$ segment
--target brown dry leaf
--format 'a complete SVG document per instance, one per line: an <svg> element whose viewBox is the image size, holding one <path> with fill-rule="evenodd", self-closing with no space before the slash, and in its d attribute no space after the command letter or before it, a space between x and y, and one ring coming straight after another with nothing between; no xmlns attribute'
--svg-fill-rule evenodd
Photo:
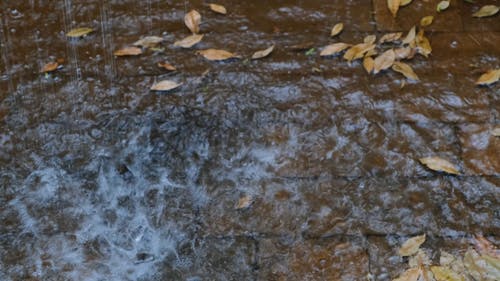
<svg viewBox="0 0 500 281"><path fill-rule="evenodd" d="M479 18L483 17L487 17L492 16L498 13L500 9L500 7L499 7L495 5L486 5L482 7L476 12L471 16L475 17L479 17Z"/></svg>
<svg viewBox="0 0 500 281"><path fill-rule="evenodd" d="M416 236L409 239L405 242L403 244L399 250L399 255L404 257L405 256L410 256L418 252L420 246L424 243L426 239L426 235L424 234L422 235Z"/></svg>
<svg viewBox="0 0 500 281"><path fill-rule="evenodd" d="M477 251L482 255L489 255L500 259L500 249L499 249L491 242L483 236L479 234L476 234L474 239L472 241Z"/></svg>
<svg viewBox="0 0 500 281"><path fill-rule="evenodd" d="M392 69L397 72L402 74L407 78L411 80L419 81L419 79L417 75L413 70L410 65L407 64L402 62L397 62L397 61L392 65Z"/></svg>
<svg viewBox="0 0 500 281"><path fill-rule="evenodd" d="M204 36L203 34L193 34L181 40L174 42L174 46L178 47L187 48L191 48L202 40Z"/></svg>
<svg viewBox="0 0 500 281"><path fill-rule="evenodd" d="M465 278L461 276L460 275L459 273L455 272L448 267L444 266L431 266L430 268L433 274L436 281L465 281Z"/></svg>
<svg viewBox="0 0 500 281"><path fill-rule="evenodd" d="M370 50L375 49L376 45L375 44L367 43L361 43L351 47L351 48L347 50L343 57L345 59L350 62L351 61L356 59L361 58L365 55L364 54Z"/></svg>
<svg viewBox="0 0 500 281"><path fill-rule="evenodd" d="M431 260L425 251L421 249L418 249L417 253L410 257L408 261L408 265L411 267L419 267L429 265L431 264Z"/></svg>
<svg viewBox="0 0 500 281"><path fill-rule="evenodd" d="M402 36L402 32L397 32L395 33L389 33L384 35L380 38L378 43L380 44L389 42L393 42L399 40Z"/></svg>
<svg viewBox="0 0 500 281"><path fill-rule="evenodd" d="M234 58L238 58L240 57L230 52L224 50L212 49L205 49L207 50L203 50L197 51L197 54L200 54L205 58L212 61L220 61Z"/></svg>
<svg viewBox="0 0 500 281"><path fill-rule="evenodd" d="M184 20L185 24L192 33L195 34L199 33L199 25L201 21L201 17L200 13L195 10L191 10L190 12L185 15Z"/></svg>
<svg viewBox="0 0 500 281"><path fill-rule="evenodd" d="M133 46L140 46L146 48L153 48L157 46L159 44L165 40L161 37L155 36L147 36L133 43Z"/></svg>
<svg viewBox="0 0 500 281"><path fill-rule="evenodd" d="M134 56L142 54L142 49L137 47L126 47L115 51L114 54L116 56Z"/></svg>
<svg viewBox="0 0 500 281"><path fill-rule="evenodd" d="M438 157L425 157L419 159L420 162L425 165L431 170L445 172L451 174L459 175L460 173L457 167L448 161Z"/></svg>
<svg viewBox="0 0 500 281"><path fill-rule="evenodd" d="M493 84L500 80L500 69L492 69L494 70L490 70L480 76L478 80L476 81L476 85L488 85Z"/></svg>
<svg viewBox="0 0 500 281"><path fill-rule="evenodd" d="M236 206L236 209L244 209L249 207L253 202L253 198L251 196L247 195L244 196L239 198L238 202Z"/></svg>
<svg viewBox="0 0 500 281"><path fill-rule="evenodd" d="M400 3L400 7L403 7L408 5L413 1L411 0L401 0Z"/></svg>
<svg viewBox="0 0 500 281"><path fill-rule="evenodd" d="M174 89L177 88L182 85L182 83L178 83L170 80L163 80L153 85L150 89L150 90L155 91L169 91Z"/></svg>
<svg viewBox="0 0 500 281"><path fill-rule="evenodd" d="M374 66L373 73L376 74L383 70L387 69L392 66L395 60L395 54L393 49L391 49L386 51L374 59Z"/></svg>
<svg viewBox="0 0 500 281"><path fill-rule="evenodd" d="M429 57L428 56L432 51L432 49L429 41L424 35L424 31L423 29L419 31L416 37L416 40L417 52L425 57Z"/></svg>
<svg viewBox="0 0 500 281"><path fill-rule="evenodd" d="M494 128L492 131L492 135L496 137L500 137L500 127L496 127L498 128Z"/></svg>
<svg viewBox="0 0 500 281"><path fill-rule="evenodd" d="M255 52L252 56L252 59L258 59L266 57L274 50L274 45L273 45L268 48L267 49Z"/></svg>
<svg viewBox="0 0 500 281"><path fill-rule="evenodd" d="M221 14L225 15L226 13L227 15L227 11L225 7L221 5L212 3L210 4L209 5L210 9L215 12Z"/></svg>
<svg viewBox="0 0 500 281"><path fill-rule="evenodd" d="M329 56L337 54L350 47L351 45L352 44L342 43L335 43L324 47L324 49L320 52L320 56Z"/></svg>
<svg viewBox="0 0 500 281"><path fill-rule="evenodd" d="M80 28L76 28L69 31L66 35L67 37L76 38L85 36L92 32L93 32L93 30L92 28L82 27Z"/></svg>
<svg viewBox="0 0 500 281"><path fill-rule="evenodd" d="M46 73L54 71L58 68L59 64L58 62L50 62L46 64L45 64L40 71L42 73Z"/></svg>
<svg viewBox="0 0 500 281"><path fill-rule="evenodd" d="M376 35L369 35L365 37L363 41L365 43L367 43L372 44L376 42Z"/></svg>
<svg viewBox="0 0 500 281"><path fill-rule="evenodd" d="M415 268L411 268L402 273L398 278L392 280L395 281L417 281L419 278L421 274L421 269L417 267L413 267Z"/></svg>
<svg viewBox="0 0 500 281"><path fill-rule="evenodd" d="M165 61L161 61L163 62L158 62L157 65L159 67L169 71L175 71L176 69L173 65Z"/></svg>
<svg viewBox="0 0 500 281"><path fill-rule="evenodd" d="M387 0L387 2L388 8L393 16L394 17L396 17L400 6L401 0Z"/></svg>
<svg viewBox="0 0 500 281"><path fill-rule="evenodd" d="M369 56L365 56L363 60L363 66L365 70L369 73L371 73L373 71L374 65L374 60L373 58Z"/></svg>
<svg viewBox="0 0 500 281"><path fill-rule="evenodd" d="M416 51L414 48L406 47L395 48L394 51L396 56L396 60L411 59L413 58L416 53Z"/></svg>
<svg viewBox="0 0 500 281"><path fill-rule="evenodd" d="M445 10L449 7L450 3L449 1L442 1L440 2L439 2L436 8L437 12L440 12Z"/></svg>
<svg viewBox="0 0 500 281"><path fill-rule="evenodd" d="M411 46L412 42L414 42L416 35L416 28L414 25L409 31L405 38L402 41L403 44L410 44Z"/></svg>
<svg viewBox="0 0 500 281"><path fill-rule="evenodd" d="M330 35L332 37L336 36L337 35L341 32L342 32L343 28L344 28L344 24L342 23L337 23L332 29Z"/></svg>
<svg viewBox="0 0 500 281"><path fill-rule="evenodd" d="M420 26L424 27L427 26L431 25L433 21L434 17L432 16L427 16L423 17L420 21Z"/></svg>

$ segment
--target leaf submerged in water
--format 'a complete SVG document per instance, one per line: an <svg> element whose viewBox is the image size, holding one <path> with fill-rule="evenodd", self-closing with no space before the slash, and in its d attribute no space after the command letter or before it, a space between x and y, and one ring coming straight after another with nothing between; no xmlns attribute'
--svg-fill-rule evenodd
<svg viewBox="0 0 500 281"><path fill-rule="evenodd" d="M202 40L204 36L203 34L193 34L181 40L174 42L174 46L178 47L187 48L191 48Z"/></svg>
<svg viewBox="0 0 500 281"><path fill-rule="evenodd" d="M205 49L207 50L203 50L197 51L197 54L201 54L205 59L212 61L219 61L226 60L234 58L239 58L239 56L238 56L233 53L223 50L213 49Z"/></svg>
<svg viewBox="0 0 500 281"><path fill-rule="evenodd" d="M387 0L387 2L388 8L391 13L394 16L392 17L396 17L401 3L401 0Z"/></svg>
<svg viewBox="0 0 500 281"><path fill-rule="evenodd" d="M67 37L76 38L85 36L92 32L93 32L93 30L92 28L82 27L80 28L76 28L69 31L66 35Z"/></svg>
<svg viewBox="0 0 500 281"><path fill-rule="evenodd" d="M153 85L150 89L153 91L169 91L174 89L177 88L182 85L182 83L178 83L170 80L163 80Z"/></svg>
<svg viewBox="0 0 500 281"><path fill-rule="evenodd" d="M419 159L420 162L425 165L430 169L436 171L445 172L451 174L459 175L460 173L457 167L448 161L444 159L437 157L425 157Z"/></svg>
<svg viewBox="0 0 500 281"><path fill-rule="evenodd" d="M210 4L209 5L210 9L215 12L221 14L225 14L223 15L227 14L227 11L225 7L221 5L212 3Z"/></svg>
<svg viewBox="0 0 500 281"><path fill-rule="evenodd" d="M320 56L329 56L337 54L350 47L351 45L352 44L342 43L335 43L322 48L324 49L320 52Z"/></svg>
<svg viewBox="0 0 500 281"><path fill-rule="evenodd" d="M486 5L482 7L476 12L471 16L475 17L479 17L479 18L483 17L487 17L492 16L498 13L500 9L500 7L499 7L495 5Z"/></svg>
<svg viewBox="0 0 500 281"><path fill-rule="evenodd" d="M449 7L450 3L449 1L442 1L440 2L439 2L436 8L437 11L440 12L444 11Z"/></svg>
<svg viewBox="0 0 500 281"><path fill-rule="evenodd" d="M434 17L432 16L427 16L423 17L420 21L420 25L423 27L431 25L433 21Z"/></svg>
<svg viewBox="0 0 500 281"><path fill-rule="evenodd" d="M201 16L199 12L195 10L191 10L190 12L185 15L184 20L185 24L192 33L195 34L199 33L199 25L201 21Z"/></svg>
<svg viewBox="0 0 500 281"><path fill-rule="evenodd" d="M40 72L42 73L46 73L55 71L58 68L59 64L58 62L50 62L46 64L42 67L42 68Z"/></svg>
<svg viewBox="0 0 500 281"><path fill-rule="evenodd" d="M116 56L134 56L142 54L142 49L137 47L126 47L115 51L114 54Z"/></svg>
<svg viewBox="0 0 500 281"><path fill-rule="evenodd" d="M267 49L255 52L252 56L252 59L258 59L266 57L271 54L271 53L274 49L274 45L273 45L268 48Z"/></svg>
<svg viewBox="0 0 500 281"><path fill-rule="evenodd" d="M165 61L161 61L163 62L158 62L157 65L159 67L169 71L175 71L176 69L173 65Z"/></svg>
<svg viewBox="0 0 500 281"><path fill-rule="evenodd" d="M344 24L342 23L337 23L332 29L330 35L332 37L336 36L337 35L341 32L342 32L343 28L344 28Z"/></svg>
<svg viewBox="0 0 500 281"><path fill-rule="evenodd" d="M138 46L146 48L153 48L157 46L159 44L165 40L161 37L155 36L147 36L133 43L133 46Z"/></svg>

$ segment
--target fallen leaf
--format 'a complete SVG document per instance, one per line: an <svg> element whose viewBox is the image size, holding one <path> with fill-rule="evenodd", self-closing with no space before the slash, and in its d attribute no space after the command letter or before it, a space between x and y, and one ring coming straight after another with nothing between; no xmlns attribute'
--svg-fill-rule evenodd
<svg viewBox="0 0 500 281"><path fill-rule="evenodd" d="M394 49L394 51L396 56L396 60L410 59L413 58L416 53L416 51L414 48L408 47L402 47Z"/></svg>
<svg viewBox="0 0 500 281"><path fill-rule="evenodd" d="M400 6L401 0L387 0L387 2L388 8L391 13L394 16L392 17L396 17Z"/></svg>
<svg viewBox="0 0 500 281"><path fill-rule="evenodd" d="M424 234L422 235L416 236L409 239L405 242L403 244L400 248L399 251L399 255L404 257L405 256L410 256L418 252L420 246L424 243L426 239L426 235Z"/></svg>
<svg viewBox="0 0 500 281"><path fill-rule="evenodd" d="M387 69L392 66L395 60L395 54L393 49L391 49L386 51L377 57L375 58L374 63L373 73L376 74L383 70Z"/></svg>
<svg viewBox="0 0 500 281"><path fill-rule="evenodd" d="M174 66L169 63L165 61L161 61L163 62L158 62L157 65L159 67L169 71L174 71L177 69Z"/></svg>
<svg viewBox="0 0 500 281"><path fill-rule="evenodd" d="M500 127L498 127L492 130L492 135L496 137L500 137Z"/></svg>
<svg viewBox="0 0 500 281"><path fill-rule="evenodd" d="M182 85L182 83L178 83L170 80L163 80L153 85L150 89L150 90L155 91L169 91L174 89L177 88Z"/></svg>
<svg viewBox="0 0 500 281"><path fill-rule="evenodd" d="M411 268L402 273L398 278L392 280L395 281L417 281L421 274L421 269L417 267L415 268Z"/></svg>
<svg viewBox="0 0 500 281"><path fill-rule="evenodd" d="M252 59L258 59L266 57L274 50L274 45L273 45L268 48L267 49L255 52L252 56Z"/></svg>
<svg viewBox="0 0 500 281"><path fill-rule="evenodd" d="M426 157L418 159L420 162L425 165L430 169L436 171L446 172L446 173L458 175L460 174L457 167L448 161L438 157Z"/></svg>
<svg viewBox="0 0 500 281"><path fill-rule="evenodd" d="M185 24L192 33L195 34L199 33L199 25L201 21L201 17L200 13L195 10L191 10L190 12L185 15L184 20Z"/></svg>
<svg viewBox="0 0 500 281"><path fill-rule="evenodd" d="M45 64L40 71L42 73L46 73L54 71L58 68L59 64L58 62L50 62L46 64Z"/></svg>
<svg viewBox="0 0 500 281"><path fill-rule="evenodd" d="M469 274L476 280L496 280L488 278L488 265L484 259L475 251L472 249L468 249L464 255L464 260L463 258L464 265L467 270L468 274Z"/></svg>
<svg viewBox="0 0 500 281"><path fill-rule="evenodd" d="M412 267L419 267L426 266L431 264L431 260L427 254L426 252L421 249L418 249L417 253L412 256L410 256L408 263L409 266Z"/></svg>
<svg viewBox="0 0 500 281"><path fill-rule="evenodd" d="M343 28L344 28L344 24L342 23L337 23L332 29L330 35L332 37L336 36L337 35L341 32L342 32Z"/></svg>
<svg viewBox="0 0 500 281"><path fill-rule="evenodd" d="M76 38L85 36L94 31L93 30L92 28L80 27L82 28L76 28L69 31L66 35L67 37Z"/></svg>
<svg viewBox="0 0 500 281"><path fill-rule="evenodd" d="M500 69L492 69L494 70L490 70L480 76L478 80L476 81L476 85L488 85L493 84L500 80Z"/></svg>
<svg viewBox="0 0 500 281"><path fill-rule="evenodd" d="M492 16L498 13L500 9L500 7L493 5L486 5L482 7L479 10L471 15L474 17L479 17L479 18L483 17L487 17Z"/></svg>
<svg viewBox="0 0 500 281"><path fill-rule="evenodd" d="M424 35L424 31L423 29L419 31L416 37L416 42L417 52L425 57L429 57L428 56L432 51L432 49L429 41Z"/></svg>
<svg viewBox="0 0 500 281"><path fill-rule="evenodd" d="M433 274L435 279L438 281L464 281L465 279L457 273L445 266L431 266L430 268Z"/></svg>
<svg viewBox="0 0 500 281"><path fill-rule="evenodd" d="M417 75L413 70L410 65L407 64L402 62L397 62L397 61L392 65L392 69L397 72L402 74L407 78L412 80L419 81L419 79Z"/></svg>
<svg viewBox="0 0 500 281"><path fill-rule="evenodd" d="M165 40L161 37L155 36L147 36L133 43L133 46L140 46L146 48L153 48L157 46L159 44Z"/></svg>
<svg viewBox="0 0 500 281"><path fill-rule="evenodd" d="M137 47L126 47L115 51L114 54L116 56L134 56L142 54L142 49Z"/></svg>
<svg viewBox="0 0 500 281"><path fill-rule="evenodd" d="M427 26L431 25L433 21L434 17L432 16L427 16L423 17L420 21L420 26L424 27Z"/></svg>
<svg viewBox="0 0 500 281"><path fill-rule="evenodd" d="M379 40L379 44L381 44L389 42L393 42L399 40L402 36L402 32L397 32L395 33L389 33L382 36Z"/></svg>
<svg viewBox="0 0 500 281"><path fill-rule="evenodd" d="M379 52L375 49L370 49L372 50L368 50L364 55L364 57L372 57L377 55L378 53Z"/></svg>
<svg viewBox="0 0 500 281"><path fill-rule="evenodd" d="M191 48L202 40L204 36L203 34L193 34L181 40L174 42L174 46L178 47L187 48Z"/></svg>
<svg viewBox="0 0 500 281"><path fill-rule="evenodd" d="M320 56L329 56L337 54L350 47L351 45L352 44L342 43L335 43L322 48L324 49L320 52Z"/></svg>
<svg viewBox="0 0 500 281"><path fill-rule="evenodd" d="M246 195L244 196L239 198L238 202L236 206L236 209L243 209L247 208L252 204L253 200L251 196Z"/></svg>
<svg viewBox="0 0 500 281"><path fill-rule="evenodd" d="M227 14L227 11L225 7L224 6L212 3L213 4L209 4L211 10L215 12L221 14L225 14L223 15Z"/></svg>
<svg viewBox="0 0 500 281"><path fill-rule="evenodd" d="M201 54L204 58L213 61L220 61L234 58L238 58L240 57L230 52L224 50L212 49L205 49L207 50L203 50L197 51L197 54Z"/></svg>
<svg viewBox="0 0 500 281"><path fill-rule="evenodd" d="M363 66L365 70L369 73L371 73L373 71L374 65L374 60L373 58L369 56L365 56L363 60Z"/></svg>
<svg viewBox="0 0 500 281"><path fill-rule="evenodd" d="M375 44L367 43L362 43L355 45L348 49L344 55L343 58L350 62L351 61L356 59L361 58L365 55L364 54L370 50L375 49L376 45Z"/></svg>
<svg viewBox="0 0 500 281"><path fill-rule="evenodd" d="M436 8L437 12L441 12L445 10L449 7L450 3L449 1L442 1L440 2L439 2Z"/></svg>
<svg viewBox="0 0 500 281"><path fill-rule="evenodd" d="M367 43L372 44L376 42L376 35L369 35L365 37L363 41L365 43Z"/></svg>
<svg viewBox="0 0 500 281"><path fill-rule="evenodd" d="M411 46L412 42L414 42L416 35L416 28L414 25L409 31L405 38L402 41L403 44L410 44Z"/></svg>
<svg viewBox="0 0 500 281"><path fill-rule="evenodd" d="M500 249L499 249L491 242L483 236L477 233L472 241L477 251L482 255L489 255L500 259Z"/></svg>
<svg viewBox="0 0 500 281"><path fill-rule="evenodd" d="M400 3L400 7L403 7L408 5L413 1L411 0L401 0Z"/></svg>

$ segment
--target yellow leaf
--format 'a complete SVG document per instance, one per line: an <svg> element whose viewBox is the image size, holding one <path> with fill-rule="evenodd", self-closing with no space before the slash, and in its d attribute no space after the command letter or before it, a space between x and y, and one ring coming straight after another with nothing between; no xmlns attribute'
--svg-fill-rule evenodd
<svg viewBox="0 0 500 281"><path fill-rule="evenodd" d="M439 12L446 10L449 7L450 3L449 1L442 1L438 3L436 10Z"/></svg>
<svg viewBox="0 0 500 281"><path fill-rule="evenodd" d="M133 46L140 46L146 48L153 48L157 46L160 43L164 41L162 37L154 36L147 36L133 43Z"/></svg>
<svg viewBox="0 0 500 281"><path fill-rule="evenodd" d="M414 25L409 31L405 38L403 39L402 43L405 44L412 44L410 43L414 42L416 35L416 28Z"/></svg>
<svg viewBox="0 0 500 281"><path fill-rule="evenodd" d="M421 269L417 267L413 267L415 268L411 268L402 273L398 278L392 280L395 281L417 281L419 277L421 274Z"/></svg>
<svg viewBox="0 0 500 281"><path fill-rule="evenodd" d="M364 57L372 57L377 55L378 54L377 50L373 49L369 50L364 54Z"/></svg>
<svg viewBox="0 0 500 281"><path fill-rule="evenodd" d="M500 80L500 69L492 69L494 70L490 70L480 76L478 80L476 81L476 85L489 85L495 83Z"/></svg>
<svg viewBox="0 0 500 281"><path fill-rule="evenodd" d="M174 66L167 62L163 61L164 62L158 62L157 65L159 67L165 69L169 71L174 71L177 69Z"/></svg>
<svg viewBox="0 0 500 281"><path fill-rule="evenodd" d="M432 16L426 16L421 19L420 24L423 27L428 26L432 24L434 17Z"/></svg>
<svg viewBox="0 0 500 281"><path fill-rule="evenodd" d="M320 52L320 56L329 56L334 55L341 52L351 46L350 44L344 43L335 43L324 47L324 49Z"/></svg>
<svg viewBox="0 0 500 281"><path fill-rule="evenodd" d="M42 68L40 72L45 73L51 72L56 70L57 69L59 65L58 62L50 62L46 64L42 67Z"/></svg>
<svg viewBox="0 0 500 281"><path fill-rule="evenodd" d="M400 3L400 7L403 7L408 5L413 1L411 0L401 0Z"/></svg>
<svg viewBox="0 0 500 281"><path fill-rule="evenodd" d="M467 271L475 280L488 281L493 281L500 280L500 268L497 267L500 266L500 260L497 260L497 265L495 262L491 263L488 260L491 258L485 258L485 256L482 256L472 249L468 249L464 256L463 262Z"/></svg>
<svg viewBox="0 0 500 281"><path fill-rule="evenodd" d="M212 49L205 49L207 50L202 50L197 52L197 54L200 54L205 58L212 61L220 61L234 58L238 58L240 57L230 52L224 50Z"/></svg>
<svg viewBox="0 0 500 281"><path fill-rule="evenodd" d="M407 78L412 80L419 81L419 79L417 75L409 65L405 63L401 62L394 62L393 66L392 64L392 69L397 72L402 74Z"/></svg>
<svg viewBox="0 0 500 281"><path fill-rule="evenodd" d="M114 54L116 56L134 56L142 54L142 49L137 47L126 47L115 51Z"/></svg>
<svg viewBox="0 0 500 281"><path fill-rule="evenodd" d="M177 88L183 84L168 80L163 80L153 85L150 89L153 91L169 91L174 89Z"/></svg>
<svg viewBox="0 0 500 281"><path fill-rule="evenodd" d="M225 14L223 15L227 14L227 11L225 7L221 5L215 4L211 3L213 4L209 4L211 10L215 12L221 14Z"/></svg>
<svg viewBox="0 0 500 281"><path fill-rule="evenodd" d="M416 37L416 41L417 51L420 55L421 54L426 57L432 52L432 49L429 41L424 35L424 30L420 30Z"/></svg>
<svg viewBox="0 0 500 281"><path fill-rule="evenodd" d="M341 32L342 32L343 28L344 28L344 24L342 23L337 23L332 29L330 35L332 37L336 36L337 35Z"/></svg>
<svg viewBox="0 0 500 281"><path fill-rule="evenodd" d="M409 257L408 264L411 267L420 267L424 266L429 265L431 264L431 260L428 256L426 252L421 249L418 249L416 253Z"/></svg>
<svg viewBox="0 0 500 281"><path fill-rule="evenodd" d="M464 281L465 279L464 277L450 269L449 267L443 266L432 266L430 267L436 281Z"/></svg>
<svg viewBox="0 0 500 281"><path fill-rule="evenodd" d="M369 73L371 73L373 71L374 65L374 60L373 58L369 56L365 56L363 60L363 66L365 70Z"/></svg>
<svg viewBox="0 0 500 281"><path fill-rule="evenodd" d="M396 60L410 59L413 58L416 52L416 51L414 48L406 47L395 48L394 51L396 56Z"/></svg>
<svg viewBox="0 0 500 281"><path fill-rule="evenodd" d="M402 36L402 32L397 32L395 33L389 33L382 36L379 40L379 44L385 43L388 42L393 42L399 40Z"/></svg>
<svg viewBox="0 0 500 281"><path fill-rule="evenodd" d="M354 46L347 50L343 57L345 59L348 61L351 61L356 59L361 58L365 55L364 54L370 50L375 49L376 45L375 44L367 43L362 43L360 44L354 45Z"/></svg>
<svg viewBox="0 0 500 281"><path fill-rule="evenodd" d="M252 56L252 59L258 59L266 57L274 50L274 45L273 45L268 48L267 49L255 52Z"/></svg>
<svg viewBox="0 0 500 281"><path fill-rule="evenodd" d="M192 33L195 34L199 33L199 25L201 21L201 15L195 10L191 10L190 12L185 15L184 20L185 24Z"/></svg>
<svg viewBox="0 0 500 281"><path fill-rule="evenodd" d="M410 256L418 252L420 246L425 242L426 236L425 234L417 236L416 236L409 239L404 243L403 244L399 250L399 255L404 257L405 256Z"/></svg>
<svg viewBox="0 0 500 281"><path fill-rule="evenodd" d="M448 161L438 157L425 157L419 159L420 162L425 165L430 169L436 171L440 171L445 172L451 174L459 175L460 173L457 167Z"/></svg>
<svg viewBox="0 0 500 281"><path fill-rule="evenodd" d="M380 55L376 58L375 57L374 64L373 73L375 74L392 66L395 60L395 54L393 49L391 49L386 51Z"/></svg>
<svg viewBox="0 0 500 281"><path fill-rule="evenodd" d="M68 37L76 38L78 37L82 37L87 35L92 32L93 32L93 29L91 28L81 27L83 28L76 28L69 31L66 35Z"/></svg>
<svg viewBox="0 0 500 281"><path fill-rule="evenodd" d="M401 1L402 0L387 0L388 9L395 18L397 16L397 12L398 12Z"/></svg>
<svg viewBox="0 0 500 281"><path fill-rule="evenodd" d="M204 36L205 35L199 34L193 34L181 40L174 42L174 46L179 47L186 48L190 48L200 42Z"/></svg>
<svg viewBox="0 0 500 281"><path fill-rule="evenodd" d="M369 35L365 37L363 41L365 43L367 43L371 44L375 43L376 39L376 35Z"/></svg>
<svg viewBox="0 0 500 281"><path fill-rule="evenodd" d="M240 197L236 206L236 209L243 209L247 208L252 204L253 200L251 196L245 195L247 196Z"/></svg>
<svg viewBox="0 0 500 281"><path fill-rule="evenodd" d="M486 5L480 8L480 9L471 16L475 17L479 17L479 18L483 17L487 17L492 16L498 13L500 9L500 7L493 5Z"/></svg>

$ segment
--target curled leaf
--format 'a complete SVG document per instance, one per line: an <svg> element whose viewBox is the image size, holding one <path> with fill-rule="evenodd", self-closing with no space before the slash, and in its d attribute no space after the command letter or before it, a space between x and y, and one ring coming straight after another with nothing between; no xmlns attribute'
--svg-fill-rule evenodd
<svg viewBox="0 0 500 281"><path fill-rule="evenodd" d="M185 15L184 20L185 24L192 33L195 34L199 33L199 25L201 21L201 16L199 12L195 10L191 10L190 12Z"/></svg>
<svg viewBox="0 0 500 281"><path fill-rule="evenodd" d="M427 26L431 25L433 21L434 17L432 16L427 16L423 17L420 21L420 26L424 27Z"/></svg>
<svg viewBox="0 0 500 281"><path fill-rule="evenodd" d="M417 281L419 278L421 274L421 269L418 267L413 267L415 268L411 268L402 273L398 278L392 280L395 281Z"/></svg>
<svg viewBox="0 0 500 281"><path fill-rule="evenodd" d="M161 61L163 62L158 62L157 65L159 67L169 71L174 71L177 69L174 66L169 63L165 61Z"/></svg>
<svg viewBox="0 0 500 281"><path fill-rule="evenodd" d="M159 44L165 40L161 37L155 36L147 36L133 43L133 46L140 46L146 48L153 48L157 46Z"/></svg>
<svg viewBox="0 0 500 281"><path fill-rule="evenodd" d="M402 32L397 32L395 33L389 33L382 36L379 40L379 44L382 44L388 42L393 42L399 40L402 36Z"/></svg>
<svg viewBox="0 0 500 281"><path fill-rule="evenodd" d="M369 73L371 73L373 71L374 65L374 60L373 58L369 56L365 56L363 60L363 66L365 70Z"/></svg>
<svg viewBox="0 0 500 281"><path fill-rule="evenodd" d="M396 17L400 6L401 0L387 0L387 2L388 8L391 13L394 16L392 17Z"/></svg>
<svg viewBox="0 0 500 281"><path fill-rule="evenodd" d="M225 7L224 6L212 3L213 4L209 4L210 9L215 12L221 14L225 14L223 15L227 14L227 11Z"/></svg>
<svg viewBox="0 0 500 281"><path fill-rule="evenodd" d="M409 239L405 242L403 244L399 250L399 255L404 257L405 256L410 256L418 252L420 246L424 243L426 239L426 235L424 234L422 235L416 236Z"/></svg>
<svg viewBox="0 0 500 281"><path fill-rule="evenodd" d="M416 40L417 52L425 57L429 57L428 56L432 51L432 49L429 41L424 35L424 30L420 30L416 37Z"/></svg>
<svg viewBox="0 0 500 281"><path fill-rule="evenodd" d="M181 40L174 42L174 46L178 47L187 48L191 48L202 40L204 36L203 34L193 34Z"/></svg>
<svg viewBox="0 0 500 281"><path fill-rule="evenodd" d="M76 28L69 31L66 35L67 37L76 38L85 36L92 32L93 32L93 30L92 28L82 27L80 28Z"/></svg>
<svg viewBox="0 0 500 281"><path fill-rule="evenodd" d="M205 59L213 61L219 61L226 60L234 58L238 58L240 57L230 52L224 50L212 49L207 49L205 50L201 50L197 52L197 54L201 54Z"/></svg>
<svg viewBox="0 0 500 281"><path fill-rule="evenodd" d="M258 59L266 57L274 50L274 45L273 45L268 48L267 49L255 52L252 56L252 59Z"/></svg>
<svg viewBox="0 0 500 281"><path fill-rule="evenodd" d="M329 56L337 54L350 47L352 45L345 43L335 43L322 48L324 49L320 52L320 56Z"/></svg>
<svg viewBox="0 0 500 281"><path fill-rule="evenodd" d="M445 10L449 7L450 3L449 1L442 1L440 2L439 2L436 8L437 12L441 12Z"/></svg>
<svg viewBox="0 0 500 281"><path fill-rule="evenodd" d="M492 69L494 70L490 70L480 76L478 80L476 81L476 85L488 85L493 84L500 80L500 69Z"/></svg>
<svg viewBox="0 0 500 281"><path fill-rule="evenodd" d="M58 68L59 64L58 62L50 62L46 64L45 64L40 71L42 73L46 73L54 71Z"/></svg>
<svg viewBox="0 0 500 281"><path fill-rule="evenodd" d="M177 88L182 85L182 83L178 83L170 80L163 80L153 85L150 89L150 90L155 91L169 91L174 89Z"/></svg>
<svg viewBox="0 0 500 281"><path fill-rule="evenodd" d="M409 31L405 38L402 41L403 44L409 44L411 45L414 41L416 37L416 28L414 25Z"/></svg>
<svg viewBox="0 0 500 281"><path fill-rule="evenodd" d="M451 174L459 175L460 173L457 167L448 161L438 157L425 157L419 159L420 162L425 165L431 170L445 172Z"/></svg>
<svg viewBox="0 0 500 281"><path fill-rule="evenodd" d="M393 49L391 49L386 51L376 58L375 57L374 64L373 73L376 74L381 71L387 69L392 66L395 60L395 54Z"/></svg>
<svg viewBox="0 0 500 281"><path fill-rule="evenodd" d="M332 37L336 36L337 35L341 32L342 32L343 28L344 28L344 24L342 23L337 23L332 29L330 35Z"/></svg>
<svg viewBox="0 0 500 281"><path fill-rule="evenodd" d="M114 54L116 56L134 56L142 54L142 49L137 47L126 47L115 51Z"/></svg>
<svg viewBox="0 0 500 281"><path fill-rule="evenodd" d="M500 9L500 7L499 7L495 5L486 5L482 7L476 12L472 14L473 17L477 17L479 18L492 16L498 13Z"/></svg>
<svg viewBox="0 0 500 281"><path fill-rule="evenodd" d="M402 74L407 78L411 80L419 81L419 79L417 75L409 65L405 63L401 62L394 62L393 66L392 64L392 69L397 72Z"/></svg>
<svg viewBox="0 0 500 281"><path fill-rule="evenodd" d="M251 196L245 195L247 196L240 197L236 206L236 209L244 209L249 207L253 202L253 200Z"/></svg>
<svg viewBox="0 0 500 281"><path fill-rule="evenodd" d="M343 57L345 60L350 61L357 59L363 58L365 53L369 51L370 50L375 49L376 45L375 44L367 43L363 43L355 45L354 46L347 50Z"/></svg>

